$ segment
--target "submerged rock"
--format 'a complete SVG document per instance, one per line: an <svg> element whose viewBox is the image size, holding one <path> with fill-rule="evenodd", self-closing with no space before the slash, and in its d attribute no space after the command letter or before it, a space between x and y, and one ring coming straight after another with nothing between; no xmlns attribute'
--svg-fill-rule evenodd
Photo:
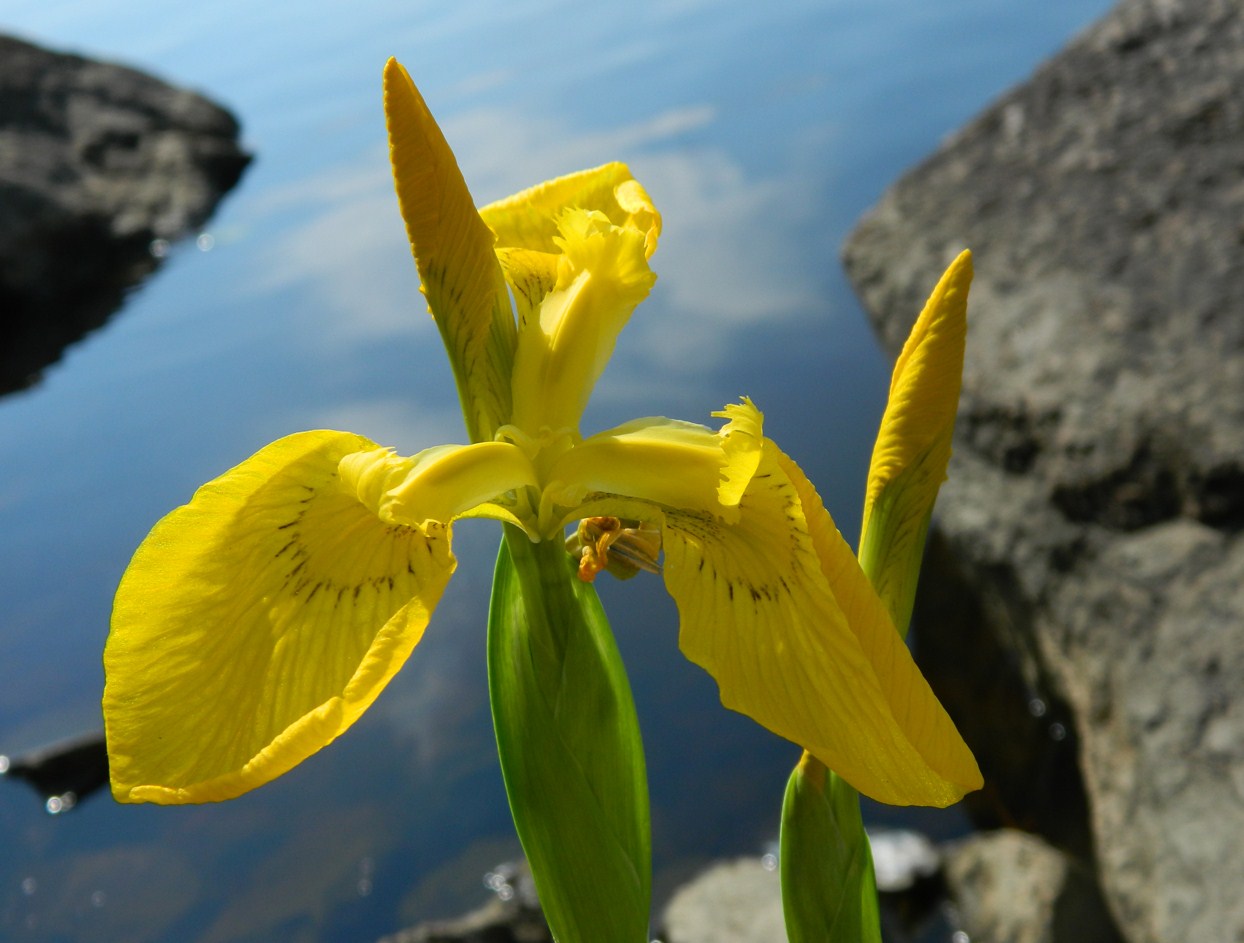
<svg viewBox="0 0 1244 943"><path fill-rule="evenodd" d="M893 187L852 235L844 254L847 269L887 346L895 352L940 271L959 248L974 248L977 274L971 298L968 357L953 459L916 613L919 650L958 672L944 697L978 754L989 786L975 808L993 824L1016 823L1044 832L1095 867L1119 929L1132 942L1244 939L1244 895L1239 894L1239 849L1244 846L1244 277L1244 8L1235 0L1124 0L1112 12Z"/></svg>
<svg viewBox="0 0 1244 943"><path fill-rule="evenodd" d="M10 37L0 36L0 311L0 393L28 386L42 368L56 360L65 346L104 321L121 304L125 291L154 269L160 260L150 251L155 240L172 240L204 224L222 195L237 182L250 158L238 145L238 124L231 114L201 96L124 67L53 52Z"/></svg>

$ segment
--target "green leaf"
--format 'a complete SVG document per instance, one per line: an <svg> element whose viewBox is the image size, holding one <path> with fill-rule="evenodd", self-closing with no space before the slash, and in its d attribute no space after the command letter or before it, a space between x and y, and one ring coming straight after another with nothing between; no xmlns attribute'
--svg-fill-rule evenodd
<svg viewBox="0 0 1244 943"><path fill-rule="evenodd" d="M507 525L496 567L489 622L488 667L493 717L503 775L513 816L550 927L559 943L646 943L651 895L651 865L648 793L640 733L627 678L606 617L593 588L575 578L574 564L559 542L532 543L521 531Z"/></svg>
<svg viewBox="0 0 1244 943"><path fill-rule="evenodd" d="M789 779L784 803L780 836L780 862L784 915L789 943L882 943L874 873L869 842L862 823L858 793L806 752Z"/></svg>

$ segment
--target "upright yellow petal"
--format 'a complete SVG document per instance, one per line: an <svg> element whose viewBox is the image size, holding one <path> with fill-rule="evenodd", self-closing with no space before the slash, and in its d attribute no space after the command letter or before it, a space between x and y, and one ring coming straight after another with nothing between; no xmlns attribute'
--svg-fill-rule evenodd
<svg viewBox="0 0 1244 943"><path fill-rule="evenodd" d="M860 546L860 560L887 605L898 628L905 634L910 616L929 520L941 483L945 480L961 383L966 335L966 306L972 274L971 254L964 250L943 275L913 327L894 369L888 402L874 448L867 485Z"/></svg>
<svg viewBox="0 0 1244 943"><path fill-rule="evenodd" d="M655 251L661 228L661 217L644 189L633 177L625 164L615 162L558 178L483 207L479 214L496 234L499 248L516 247L545 252L556 252L556 238L559 234L558 219L567 208L574 208L604 213L614 225L643 233L646 255L650 257Z"/></svg>
<svg viewBox="0 0 1244 943"><path fill-rule="evenodd" d="M495 255L493 233L480 218L450 148L405 68L390 58L384 70L384 101L389 133L391 159L399 203L429 308L442 335L455 374L468 432L472 441L487 441L511 417L510 378L516 340L515 324L502 271Z"/></svg>
<svg viewBox="0 0 1244 943"><path fill-rule="evenodd" d="M723 703L805 748L863 793L889 804L950 805L981 782L973 759L916 667L878 600L870 607L855 597L869 585L862 575L847 581L850 611L846 613L835 594L847 566L859 568L802 473L767 439L763 457L739 505L740 519L732 525L704 512L667 510L664 520L665 580L681 611L680 645L685 655L716 678Z"/></svg>
<svg viewBox="0 0 1244 943"><path fill-rule="evenodd" d="M616 339L636 306L647 294L656 278L647 265L642 233L613 225L603 213L567 209L558 220L560 234L556 241L561 250L556 285L541 300L538 317L527 318L519 338L513 373L513 425L535 436L546 430L576 429L592 390L613 351Z"/></svg>
<svg viewBox="0 0 1244 943"><path fill-rule="evenodd" d="M372 702L416 646L455 564L446 527L433 523L423 531L384 522L339 481L338 464L348 454L377 448L366 438L338 432L311 432L280 439L199 490L190 503L166 516L139 547L118 588L105 655L104 713L114 794L119 801L194 802L232 798L280 775L343 733Z"/></svg>
<svg viewBox="0 0 1244 943"><path fill-rule="evenodd" d="M661 217L643 187L633 178L625 164L612 163L600 167L568 175L536 186L482 208L479 214L496 234L498 256L515 298L521 330L557 282L558 258L561 253L559 220L567 209L576 209L601 213L615 226L642 234L645 255L650 258L656 248L661 228Z"/></svg>
<svg viewBox="0 0 1244 943"><path fill-rule="evenodd" d="M518 247L499 248L497 253L505 278L511 289L517 310L520 335L538 315L543 299L556 287L559 264L559 254Z"/></svg>

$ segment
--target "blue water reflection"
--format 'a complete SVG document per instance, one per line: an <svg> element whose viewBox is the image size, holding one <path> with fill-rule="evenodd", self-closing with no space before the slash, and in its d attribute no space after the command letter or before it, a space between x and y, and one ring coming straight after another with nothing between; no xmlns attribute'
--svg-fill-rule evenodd
<svg viewBox="0 0 1244 943"><path fill-rule="evenodd" d="M348 6L259 4L9 0L3 26L49 45L124 60L207 92L238 111L257 160L210 225L210 252L184 242L108 326L70 350L37 388L0 401L0 606L0 747L13 752L99 725L100 659L112 591L130 554L151 524L201 483L280 435L313 427L345 428L409 451L463 437L450 373L421 300L388 179L378 76L388 54L403 58L440 119L478 199L487 201L552 175L618 158L628 161L666 215L656 289L625 333L583 424L590 431L642 414L697 419L746 393L767 412L767 428L816 480L845 534L854 537L870 443L889 373L839 270L836 253L850 225L895 176L1108 5L1103 0L1000 4L993 0L631 4L544 2L442 4L361 0ZM462 566L413 661L348 736L274 785L227 805L176 809L119 806L100 796L53 820L33 798L7 783L0 800L0 937L23 940L237 941L370 939L418 918L445 914L482 899L481 875L516 850L501 790L485 699L483 624L497 531L468 522L455 533ZM677 655L675 610L653 580L601 586L633 681L649 754L659 883L708 855L756 851L771 834L794 749L718 706L713 682ZM955 816L922 820L933 831L960 828Z"/></svg>

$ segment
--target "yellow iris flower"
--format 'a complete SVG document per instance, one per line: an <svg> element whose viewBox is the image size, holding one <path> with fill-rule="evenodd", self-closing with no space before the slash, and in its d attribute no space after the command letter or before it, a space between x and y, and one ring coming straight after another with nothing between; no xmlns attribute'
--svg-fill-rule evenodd
<svg viewBox="0 0 1244 943"><path fill-rule="evenodd" d="M191 501L159 522L136 553L118 589L105 659L104 707L114 795L121 801L192 802L228 799L275 778L336 738L362 714L414 650L455 567L450 532L460 517L488 517L520 527L533 541L561 541L566 528L581 518L623 519L651 555L663 547L663 579L679 608L681 650L718 680L723 703L805 748L866 794L886 803L947 805L981 784L975 760L917 669L884 606L801 470L762 433L762 414L747 400L723 408L720 429L662 418L639 419L583 438L580 416L625 322L655 281L647 263L660 235L660 215L624 165L613 164L554 180L477 211L445 140L405 69L392 60L385 69L385 103L398 197L426 297L453 364L470 443L432 448L407 459L349 432L315 431L284 437L198 490ZM607 558L608 540L593 546Z"/></svg>

